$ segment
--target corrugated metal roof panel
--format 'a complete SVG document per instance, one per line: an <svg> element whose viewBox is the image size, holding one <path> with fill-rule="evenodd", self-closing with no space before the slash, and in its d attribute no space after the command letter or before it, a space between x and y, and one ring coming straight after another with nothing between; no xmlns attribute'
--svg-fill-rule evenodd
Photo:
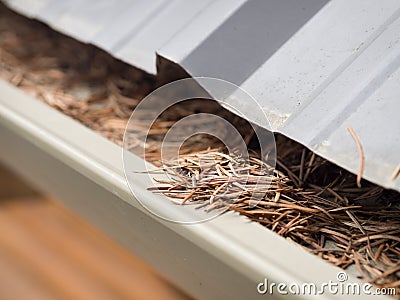
<svg viewBox="0 0 400 300"><path fill-rule="evenodd" d="M179 64L191 73L200 76L208 76L222 79L240 85L246 80L286 42L320 9L325 5L328 0L303 0L299 1L261 0L253 0L245 3L222 24L209 35L203 42L190 52ZM207 63L203 62L207 59Z"/></svg>
<svg viewBox="0 0 400 300"><path fill-rule="evenodd" d="M180 31L205 11L213 10L212 18L218 21L217 25L221 24L226 17L245 0L220 0L218 4L219 9L214 12L215 1L177 0L172 1L162 0L155 0L150 2L141 0L120 0L116 1L102 0L98 1L93 6L93 1L85 0L58 1L54 0L37 0L33 2L25 0L11 0L6 3L16 10L28 16L37 18L47 23L55 29L86 43L91 43L111 53L116 57L126 62L136 66L152 74L156 74L156 51L169 41Z"/></svg>
<svg viewBox="0 0 400 300"><path fill-rule="evenodd" d="M156 73L156 51L161 47L188 23L202 10L208 6L213 0L202 1L190 0L177 0L173 1L167 1L166 5L161 9L157 10L155 15L144 23L138 31L130 35L128 39L119 47L114 49L114 55L134 65L136 61L141 61L144 69L151 73Z"/></svg>
<svg viewBox="0 0 400 300"><path fill-rule="evenodd" d="M92 42L95 36L110 26L123 12L128 10L132 5L131 0L120 0L116 1L104 0L100 0L96 1L96 5L93 5L93 1L84 0L85 1L65 1L65 7L61 8L57 0L40 12L46 21L52 22L52 26L57 29L84 42Z"/></svg>
<svg viewBox="0 0 400 300"><path fill-rule="evenodd" d="M50 0L34 1L15 0L10 2L12 6L23 13L47 21L50 25L79 39L99 46L109 51L117 57L149 72L155 73L155 52L180 65L192 76L213 76L236 83L258 100L268 115L274 130L282 133L300 142L326 158L355 173L358 169L358 154L356 146L346 127L351 126L360 138L366 156L364 177L383 186L400 190L400 178L395 181L391 179L393 171L400 162L400 158L396 149L400 148L400 118L396 117L399 110L400 84L399 70L400 62L400 2L396 0L352 0L306 0L298 1L288 0L180 1L167 2L162 0L148 2L139 0L131 1L102 2L94 9L87 0L78 5L74 1L67 4ZM252 121L253 112L248 111L246 117Z"/></svg>
<svg viewBox="0 0 400 300"><path fill-rule="evenodd" d="M359 1L331 1L249 75L242 68L248 68L247 59L231 61L229 67L218 65L217 60L213 60L212 67L204 65L200 69L198 58L191 59L198 48L188 51L189 55L183 57L170 46L167 50L165 56L181 65L191 76L214 76L236 82L258 100L268 116L273 130L284 134L300 142L324 157L357 174L359 167L359 156L356 145L346 127L351 126L360 138L365 154L365 164L364 177L383 186L400 190L400 180L392 180L393 171L400 162L399 152L392 149L400 148L400 118L396 117L399 110L400 87L399 80L400 52L399 1ZM212 50L202 52L201 58L214 56ZM237 43L246 42L247 36L237 36ZM252 120L254 113L250 111L244 113L248 119ZM206 49L205 43L213 43L205 39L200 47ZM231 75L234 70L240 71L239 77ZM249 55L252 51L245 51L244 56ZM286 13L282 12L278 15L283 18ZM164 49L160 49L160 55L164 55ZM260 51L256 50L255 55L259 55ZM229 46L229 39L224 46ZM256 5L252 0L249 4Z"/></svg>
<svg viewBox="0 0 400 300"><path fill-rule="evenodd" d="M49 4L52 0L34 0L30 1L24 0L14 0L10 1L6 1L9 6L15 10L27 16L32 17L37 17L41 18L41 15L38 14L41 10ZM64 1L67 2L69 1Z"/></svg>
<svg viewBox="0 0 400 300"><path fill-rule="evenodd" d="M164 0L152 0L150 6L148 2L141 0L130 0L128 7L124 8L119 15L115 18L93 38L92 43L114 54L121 46L130 41L131 37L142 30L143 27L149 20L154 19L158 11L163 9L167 5L168 1ZM143 62L139 60L133 65L143 68L141 65ZM117 1L113 4L120 8L121 2ZM154 50L149 55L154 55ZM113 11L116 9L110 9Z"/></svg>
<svg viewBox="0 0 400 300"><path fill-rule="evenodd" d="M219 27L248 0L220 0L211 2L206 8L198 13L195 18L178 32L165 44L161 48L156 50L163 55L162 56L175 61L182 61L200 45L201 45L210 34Z"/></svg>

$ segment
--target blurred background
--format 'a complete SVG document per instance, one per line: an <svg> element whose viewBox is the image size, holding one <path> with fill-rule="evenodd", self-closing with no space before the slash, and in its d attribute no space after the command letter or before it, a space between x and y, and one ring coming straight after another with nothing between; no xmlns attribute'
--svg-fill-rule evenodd
<svg viewBox="0 0 400 300"><path fill-rule="evenodd" d="M0 165L0 299L14 300L21 299L27 300L36 299L162 299L190 299L187 295L169 283L147 265L111 239L55 200L40 194L7 169Z"/></svg>

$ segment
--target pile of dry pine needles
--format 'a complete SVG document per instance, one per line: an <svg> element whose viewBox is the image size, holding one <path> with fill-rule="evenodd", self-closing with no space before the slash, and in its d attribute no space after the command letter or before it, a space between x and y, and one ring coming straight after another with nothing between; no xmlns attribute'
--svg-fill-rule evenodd
<svg viewBox="0 0 400 300"><path fill-rule="evenodd" d="M166 190L161 187L158 191L177 199L182 203L202 205L208 210L226 206L265 226L280 235L337 266L357 271L360 277L380 287L394 287L400 295L400 194L363 181L361 189L357 185L355 176L319 157L299 144L281 136L276 136L278 161L276 171L266 179L270 185L264 198L254 207L249 206L254 186L251 180L244 180L235 168L236 157L226 155L220 142L208 136L198 135L187 141L182 148L181 155L177 160L169 162L174 168L168 169L174 177ZM155 87L154 78L115 59L92 46L82 44L55 32L38 22L25 19L0 6L0 77L6 80L77 120L121 146L126 123L132 111L142 98ZM200 111L212 112L221 115L239 128L246 128L247 122L226 111L214 102L200 103L193 101L178 105L161 117L150 132L150 141L147 145L135 144L131 148L146 147L146 159L159 165L160 140L174 122L184 116ZM266 175L259 171L262 165L257 159L251 159L248 165L248 175L261 177ZM223 197L218 197L231 181L239 183ZM200 161L211 160L215 162L207 168L199 169L198 165ZM251 145L252 135L247 135L246 142Z"/></svg>

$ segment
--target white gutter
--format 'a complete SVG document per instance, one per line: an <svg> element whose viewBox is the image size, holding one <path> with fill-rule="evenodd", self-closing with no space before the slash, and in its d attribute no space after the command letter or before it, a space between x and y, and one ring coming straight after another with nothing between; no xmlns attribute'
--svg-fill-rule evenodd
<svg viewBox="0 0 400 300"><path fill-rule="evenodd" d="M130 193L122 172L122 149L77 122L26 94L7 83L0 81L0 160L38 187L60 199L94 224L149 263L172 281L197 298L202 299L258 299L257 284L267 278L270 282L301 283L313 283L319 285L325 282L334 281L340 269L331 265L294 244L285 240L274 233L238 214L230 212L208 222L192 225L177 224L161 220L144 209ZM341 298L348 298L348 296L325 293L320 299ZM349 275L348 282L361 282ZM310 297L298 295L292 298L305 299ZM284 296L275 293L272 298L279 298ZM143 196L147 193L146 186L143 186Z"/></svg>

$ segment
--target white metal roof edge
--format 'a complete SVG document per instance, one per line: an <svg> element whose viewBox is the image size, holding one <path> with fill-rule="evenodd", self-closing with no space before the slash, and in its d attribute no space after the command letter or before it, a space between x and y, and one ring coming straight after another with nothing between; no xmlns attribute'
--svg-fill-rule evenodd
<svg viewBox="0 0 400 300"><path fill-rule="evenodd" d="M393 178L394 172L400 163L399 152L394 149L400 149L400 118L398 118L400 91L400 2L393 0L380 1L356 0L351 2L338 0L332 0L323 8L239 85L250 94L264 107L274 130L302 144L326 159L357 175L360 167L358 148L346 127L352 127L358 136L363 147L365 162L362 177L383 187L400 191L400 176ZM182 58L169 46L165 52L163 48L157 53L179 65L191 76L208 76L207 70L198 69L196 59L192 62L188 56ZM223 78L229 72L219 68L219 78ZM253 112L249 110L245 115L252 122ZM210 57L210 53L203 53L203 57ZM210 63L218 68L218 64L214 61ZM238 63L236 70L241 69Z"/></svg>

